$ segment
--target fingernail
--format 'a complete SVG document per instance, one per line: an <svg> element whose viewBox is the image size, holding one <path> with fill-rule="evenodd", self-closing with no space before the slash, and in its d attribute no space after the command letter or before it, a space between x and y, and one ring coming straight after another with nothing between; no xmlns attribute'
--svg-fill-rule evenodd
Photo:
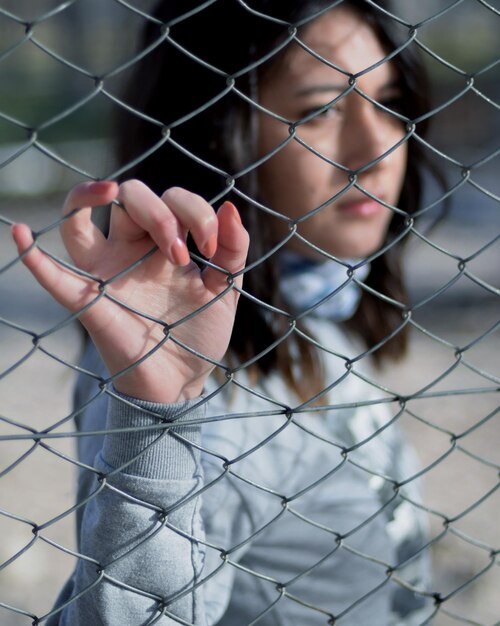
<svg viewBox="0 0 500 626"><path fill-rule="evenodd" d="M105 192L109 189L110 181L95 181L91 183L90 182L88 189L93 193L99 194Z"/></svg>
<svg viewBox="0 0 500 626"><path fill-rule="evenodd" d="M174 241L170 249L172 259L176 265L185 266L190 262L190 257L185 242L178 236Z"/></svg>
<svg viewBox="0 0 500 626"><path fill-rule="evenodd" d="M217 247L217 236L216 234L212 234L207 241L203 247L203 253L207 258L211 258L215 254Z"/></svg>
<svg viewBox="0 0 500 626"><path fill-rule="evenodd" d="M242 223L241 217L236 207L233 203L229 201L225 201L222 206L226 205L227 207L231 209L231 212L233 217L237 222L237 223L241 225Z"/></svg>

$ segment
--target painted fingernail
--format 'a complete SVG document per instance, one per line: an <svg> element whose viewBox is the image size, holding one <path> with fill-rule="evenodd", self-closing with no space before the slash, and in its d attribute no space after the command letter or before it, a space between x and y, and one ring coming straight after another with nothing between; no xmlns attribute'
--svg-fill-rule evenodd
<svg viewBox="0 0 500 626"><path fill-rule="evenodd" d="M236 207L233 203L229 201L225 201L223 205L227 205L227 207L231 209L232 216L240 226L242 223L241 217Z"/></svg>
<svg viewBox="0 0 500 626"><path fill-rule="evenodd" d="M185 242L178 236L174 241L170 249L172 259L176 265L182 266L187 265L190 261L190 257Z"/></svg>
<svg viewBox="0 0 500 626"><path fill-rule="evenodd" d="M90 183L88 188L92 193L96 193L98 194L106 192L109 188L110 182L112 181L95 181L91 183Z"/></svg>
<svg viewBox="0 0 500 626"><path fill-rule="evenodd" d="M212 234L207 241L203 247L202 253L208 258L211 258L215 254L217 247L217 236L216 234Z"/></svg>

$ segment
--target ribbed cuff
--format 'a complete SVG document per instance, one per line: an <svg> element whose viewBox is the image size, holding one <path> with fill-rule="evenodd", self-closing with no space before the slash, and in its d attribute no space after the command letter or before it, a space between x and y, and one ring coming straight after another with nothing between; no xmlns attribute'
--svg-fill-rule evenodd
<svg viewBox="0 0 500 626"><path fill-rule="evenodd" d="M190 444L200 444L202 427L198 424L184 426L183 422L201 419L205 416L205 404L198 406L202 398L171 404L152 403L123 395L114 390L115 396L109 397L106 427L108 431L124 428L141 428L147 426L158 426L154 428L121 432L109 432L105 435L102 453L103 461L115 469L129 463L122 471L127 474L156 479L190 479L199 469L199 451ZM165 422L175 422L176 426L169 431L164 428ZM175 437L176 433L186 439L189 443L184 442Z"/></svg>

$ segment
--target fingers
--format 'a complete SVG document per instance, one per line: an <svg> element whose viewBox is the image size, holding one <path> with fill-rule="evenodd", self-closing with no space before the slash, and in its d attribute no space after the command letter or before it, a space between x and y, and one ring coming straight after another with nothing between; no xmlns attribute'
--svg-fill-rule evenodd
<svg viewBox="0 0 500 626"><path fill-rule="evenodd" d="M73 311L77 310L86 304L85 296L90 295L89 283L80 277L66 270L55 262L34 245L29 251L34 242L31 230L26 224L14 224L11 229L12 235L20 255L25 254L22 260L25 265L31 272L38 282L59 302L64 306Z"/></svg>
<svg viewBox="0 0 500 626"><path fill-rule="evenodd" d="M218 266L233 274L237 273L244 268L249 246L249 236L242 224L239 214L235 206L231 202L225 201L216 215L219 223L217 249L211 261ZM209 267L203 273L204 282L206 287L216 293L220 293L227 285L227 275L216 269ZM235 282L237 286L241 287L243 276L239 275Z"/></svg>
<svg viewBox="0 0 500 626"><path fill-rule="evenodd" d="M77 266L88 271L93 260L100 254L107 240L91 220L91 207L109 204L116 196L118 189L117 183L109 181L100 181L98 182L89 182L78 185L68 194L63 207L63 214L66 216L76 209L81 209L63 222L61 226L61 232L64 243L71 257Z"/></svg>
<svg viewBox="0 0 500 626"><path fill-rule="evenodd" d="M178 219L184 230L190 232L198 248L204 256L211 258L215 253L217 248L218 220L213 208L200 196L178 187L175 187L168 190L162 195L162 199Z"/></svg>
<svg viewBox="0 0 500 626"><path fill-rule="evenodd" d="M147 233L155 242L163 253L176 265L187 265L190 261L189 254L185 243L186 233L190 231L198 248L206 257L212 257L216 250L218 223L215 213L212 208L202 197L180 188L171 188L159 198L149 188L139 181L128 181L119 187L118 199L126 206L126 212L114 208L111 223L110 238L115 240L124 239L131 240L141 238Z"/></svg>
<svg viewBox="0 0 500 626"><path fill-rule="evenodd" d="M73 210L80 209L61 223L61 232L65 246L76 265L85 270L89 269L106 244L106 240L100 231L91 221L91 206L109 204L116 196L118 186L114 182L103 181L78 184L67 196L63 209L63 214L68 217ZM59 265L35 246L32 233L26 224L15 224L12 228L12 235L20 255L24 255L23 262L40 284L60 303L72 311L77 311L97 294L96 285Z"/></svg>

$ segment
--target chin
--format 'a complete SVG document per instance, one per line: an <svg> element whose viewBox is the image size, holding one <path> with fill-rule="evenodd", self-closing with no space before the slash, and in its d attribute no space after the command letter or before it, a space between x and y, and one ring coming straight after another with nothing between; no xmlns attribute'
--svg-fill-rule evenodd
<svg viewBox="0 0 500 626"><path fill-rule="evenodd" d="M351 246L344 246L345 252L344 258L353 258L355 259L368 257L378 252L384 245L386 241L386 232L383 236L377 237L370 240L365 239L362 243L358 242L353 242Z"/></svg>
<svg viewBox="0 0 500 626"><path fill-rule="evenodd" d="M326 248L324 248L327 253L340 259L363 259L368 257L377 252L382 246L383 242L377 242L370 246L366 245L361 246L357 245L340 247L334 250Z"/></svg>
<svg viewBox="0 0 500 626"><path fill-rule="evenodd" d="M350 241L345 239L341 242L315 242L319 249L323 250L324 253L340 259L354 260L367 258L378 251L385 244L385 236L371 241L364 239L362 243L358 241ZM291 249L305 257L315 261L327 260L324 255L302 244L297 245L291 245L289 249Z"/></svg>

